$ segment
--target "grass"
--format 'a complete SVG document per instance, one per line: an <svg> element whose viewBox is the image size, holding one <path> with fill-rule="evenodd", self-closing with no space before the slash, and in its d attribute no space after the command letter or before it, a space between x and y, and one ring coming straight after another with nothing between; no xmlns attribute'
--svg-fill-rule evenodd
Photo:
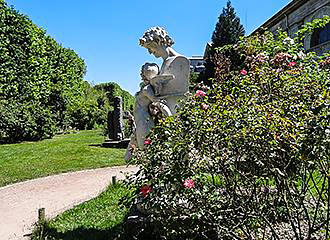
<svg viewBox="0 0 330 240"><path fill-rule="evenodd" d="M57 135L51 139L47 139L39 142L25 142L17 144L8 144L0 145L0 186L2 186L17 182L60 173L80 170L106 167L125 164L124 159L124 149L117 149L103 148L97 145L103 144L104 138L99 130L90 130L86 131L81 131L75 134Z"/></svg>
<svg viewBox="0 0 330 240"><path fill-rule="evenodd" d="M89 240L93 239L102 240L108 240L113 239L120 233L123 226L123 221L128 210L120 206L120 200L128 191L125 187L119 184L114 185L110 185L107 190L95 198L61 214L54 219L44 224L44 226L35 229L32 239L37 240L45 239L52 240Z"/></svg>

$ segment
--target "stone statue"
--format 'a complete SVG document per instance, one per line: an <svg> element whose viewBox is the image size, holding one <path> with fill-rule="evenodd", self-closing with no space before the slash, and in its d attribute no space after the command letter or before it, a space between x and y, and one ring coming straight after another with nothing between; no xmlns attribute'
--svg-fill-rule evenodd
<svg viewBox="0 0 330 240"><path fill-rule="evenodd" d="M137 147L143 148L145 140L150 131L154 126L154 122L151 115L149 111L149 105L154 102L158 104L158 106L162 113L166 116L172 115L171 111L165 104L161 102L161 98L157 97L155 93L155 88L151 85L150 80L158 76L159 71L158 69L158 65L153 63L147 63L142 66L141 73L141 77L143 81L140 91L136 95L136 103L134 112L134 116L136 127L135 133L136 137Z"/></svg>
<svg viewBox="0 0 330 240"><path fill-rule="evenodd" d="M122 102L122 98L118 96L117 95L114 99L114 110L109 112L108 115L108 136L110 140L114 140L118 141L123 140L125 136L124 135L123 117Z"/></svg>
<svg viewBox="0 0 330 240"><path fill-rule="evenodd" d="M135 122L134 117L131 111L127 110L129 111L124 112L124 116L123 114L124 119L127 119L128 126L128 130L127 132L128 136L130 136L134 133L135 133L136 126Z"/></svg>
<svg viewBox="0 0 330 240"><path fill-rule="evenodd" d="M126 117L123 111L123 106L122 99L120 96L116 96L115 98L114 96L114 107L113 111L109 111L108 114L107 124L108 130L108 134L107 132L108 137L102 145L103 147L110 148L124 148L128 147L129 139L125 138L124 125L123 119ZM133 116L130 117L133 118ZM133 125L132 128L134 127Z"/></svg>
<svg viewBox="0 0 330 240"><path fill-rule="evenodd" d="M144 147L144 142L154 125L153 116L157 116L160 113L165 116L169 116L176 113L176 109L178 105L178 100L184 97L184 94L188 92L189 88L189 81L190 67L189 60L185 57L179 54L170 47L174 44L174 42L163 28L159 27L155 27L146 31L140 40L140 45L148 49L149 53L154 55L157 58L161 57L164 60L160 69L156 63L147 63L142 66L141 73L142 82L140 91L136 95L136 103L134 113L135 122L136 126L136 130L132 137L125 156L126 160L131 159L131 154L135 147L142 148Z"/></svg>
<svg viewBox="0 0 330 240"><path fill-rule="evenodd" d="M157 77L150 80L151 81L151 85L155 87L155 94L162 99L165 99L167 106L171 109L172 114L176 114L177 101L185 96L183 95L189 91L189 82L190 66L189 61L186 57L181 55L175 51L171 47L174 43L164 28L160 27L153 27L145 32L140 41L140 45L148 49L149 53L154 55L157 58L161 57L163 61L160 71ZM173 79L169 80L171 76Z"/></svg>

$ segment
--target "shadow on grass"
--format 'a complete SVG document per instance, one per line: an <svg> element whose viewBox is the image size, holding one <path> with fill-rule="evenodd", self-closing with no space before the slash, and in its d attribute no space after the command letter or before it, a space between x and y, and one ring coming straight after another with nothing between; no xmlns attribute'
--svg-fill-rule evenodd
<svg viewBox="0 0 330 240"><path fill-rule="evenodd" d="M41 240L45 239L54 240L122 240L126 239L121 236L121 235L123 231L123 224L119 224L109 229L104 230L100 230L91 228L92 229L81 228L81 227L73 230L62 233L53 228L46 227L44 231L44 238L35 238Z"/></svg>
<svg viewBox="0 0 330 240"><path fill-rule="evenodd" d="M30 239L33 240L145 240L147 239L160 240L160 238L153 234L153 229L150 223L146 219L144 215L138 214L135 210L129 212L124 218L125 220L121 222L114 226L107 229L100 229L81 227L72 230L68 230L64 232L59 232L56 228L50 227L48 221L40 222L36 223Z"/></svg>
<svg viewBox="0 0 330 240"><path fill-rule="evenodd" d="M102 144L90 144L87 146L94 147L102 147Z"/></svg>

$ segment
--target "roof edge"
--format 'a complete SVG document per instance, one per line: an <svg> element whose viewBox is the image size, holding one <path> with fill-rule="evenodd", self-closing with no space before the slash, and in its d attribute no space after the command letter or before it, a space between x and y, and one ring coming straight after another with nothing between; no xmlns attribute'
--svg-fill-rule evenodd
<svg viewBox="0 0 330 240"><path fill-rule="evenodd" d="M282 17L286 15L286 14L295 10L300 7L308 1L309 0L292 0L290 3L280 10L274 15L264 23L252 32L250 35L256 34L262 28L267 28L272 25L273 25L274 22L276 22L280 21Z"/></svg>

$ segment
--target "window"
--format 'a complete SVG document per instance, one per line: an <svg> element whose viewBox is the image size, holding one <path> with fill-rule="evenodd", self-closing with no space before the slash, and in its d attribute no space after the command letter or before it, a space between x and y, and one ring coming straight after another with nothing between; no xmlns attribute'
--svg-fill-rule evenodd
<svg viewBox="0 0 330 240"><path fill-rule="evenodd" d="M328 23L325 27L317 29L313 32L311 39L311 48L325 42L330 41L330 23Z"/></svg>

